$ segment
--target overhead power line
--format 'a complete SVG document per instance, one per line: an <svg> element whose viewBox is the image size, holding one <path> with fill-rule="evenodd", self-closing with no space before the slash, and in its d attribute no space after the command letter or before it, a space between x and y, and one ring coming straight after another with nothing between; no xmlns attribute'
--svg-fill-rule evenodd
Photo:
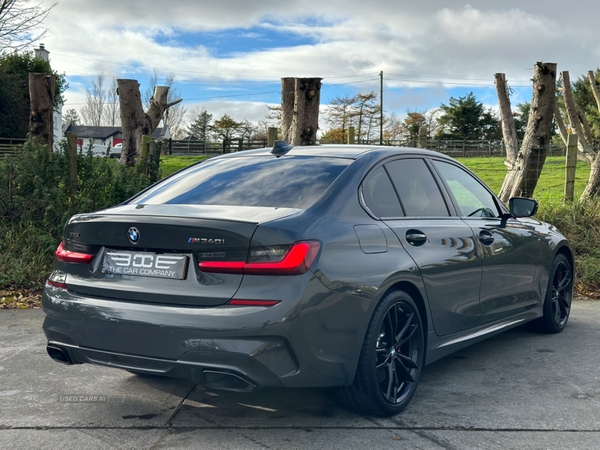
<svg viewBox="0 0 600 450"><path fill-rule="evenodd" d="M449 82L441 80L437 81L421 80L416 80L396 78L392 78L386 77L386 80L398 81L407 82L417 83L434 84L450 85L467 86L480 86L484 87L495 86L494 83L469 83L453 82ZM511 87L529 87L532 85L516 84L510 84Z"/></svg>

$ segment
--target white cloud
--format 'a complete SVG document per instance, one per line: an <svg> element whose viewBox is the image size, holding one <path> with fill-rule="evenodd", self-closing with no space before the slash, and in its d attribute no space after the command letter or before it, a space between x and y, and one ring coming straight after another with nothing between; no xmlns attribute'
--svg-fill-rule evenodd
<svg viewBox="0 0 600 450"><path fill-rule="evenodd" d="M252 1L224 0L217 2L182 0L176 2L104 0L61 0L48 19L50 30L44 41L51 54L53 65L59 71L74 75L90 76L102 72L109 76L128 76L143 79L156 67L161 75L170 71L175 73L178 81L211 81L213 90L219 90L219 83L235 80L276 81L285 76L324 76L326 85L352 80L326 77L364 75L353 80L376 78L380 69L386 73L390 110L426 108L428 100L444 91L451 83L469 82L493 85L493 72L506 72L510 84L519 81L528 84L534 62L542 60L558 62L560 70L570 70L575 77L598 65L597 26L599 4L575 0L566 8L556 0L520 0L461 2L446 0L430 0L426 2L399 2L395 0L382 0L375 4L361 0L300 1L256 0ZM182 45L180 32L215 32L224 34L233 29L242 29L241 35L250 41L261 39L260 30L287 33L301 38L302 45L228 53L227 58L204 46L205 42ZM249 118L257 117L260 103L219 101L209 103L217 109ZM393 90L405 85L421 88L407 94L394 94ZM70 103L81 99L82 89L67 92ZM376 88L376 80L371 84L360 84L366 89Z"/></svg>

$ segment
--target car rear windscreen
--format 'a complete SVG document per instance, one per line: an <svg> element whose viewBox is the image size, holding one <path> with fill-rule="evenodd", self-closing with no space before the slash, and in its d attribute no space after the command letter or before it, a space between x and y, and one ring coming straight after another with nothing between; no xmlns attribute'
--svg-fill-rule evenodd
<svg viewBox="0 0 600 450"><path fill-rule="evenodd" d="M306 209L316 202L324 192L349 164L352 160L337 158L315 157L284 157L280 158L258 156L252 157L217 158L198 164L180 172L145 192L133 201L134 204L182 204L281 207Z"/></svg>

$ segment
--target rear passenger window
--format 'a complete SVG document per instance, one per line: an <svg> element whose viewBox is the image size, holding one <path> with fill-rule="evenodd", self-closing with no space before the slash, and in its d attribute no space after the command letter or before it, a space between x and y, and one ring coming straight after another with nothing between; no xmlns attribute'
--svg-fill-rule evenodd
<svg viewBox="0 0 600 450"><path fill-rule="evenodd" d="M391 178L402 203L406 216L419 216L440 217L449 216L449 212L437 184L425 162L421 159L403 159L386 164L388 170Z"/></svg>
<svg viewBox="0 0 600 450"><path fill-rule="evenodd" d="M363 195L366 205L372 213L379 217L399 217L403 215L399 201L389 178L383 167L380 167L371 174L363 184Z"/></svg>

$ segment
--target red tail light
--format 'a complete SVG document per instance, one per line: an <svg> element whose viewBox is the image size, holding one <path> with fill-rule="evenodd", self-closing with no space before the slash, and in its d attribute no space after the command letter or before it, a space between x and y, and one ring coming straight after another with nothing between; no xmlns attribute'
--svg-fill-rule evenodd
<svg viewBox="0 0 600 450"><path fill-rule="evenodd" d="M56 257L58 261L78 263L86 264L90 263L93 259L95 255L73 252L63 249L63 245L62 241L55 253Z"/></svg>
<svg viewBox="0 0 600 450"><path fill-rule="evenodd" d="M232 300L228 303L229 305L248 306L272 306L277 304L281 302L282 301L276 300L234 300L236 299Z"/></svg>
<svg viewBox="0 0 600 450"><path fill-rule="evenodd" d="M257 262L203 262L199 262L199 269L204 272L221 273L230 273L260 275L300 275L306 273L310 268L316 258L320 248L319 241L303 241L294 243L279 261Z"/></svg>

